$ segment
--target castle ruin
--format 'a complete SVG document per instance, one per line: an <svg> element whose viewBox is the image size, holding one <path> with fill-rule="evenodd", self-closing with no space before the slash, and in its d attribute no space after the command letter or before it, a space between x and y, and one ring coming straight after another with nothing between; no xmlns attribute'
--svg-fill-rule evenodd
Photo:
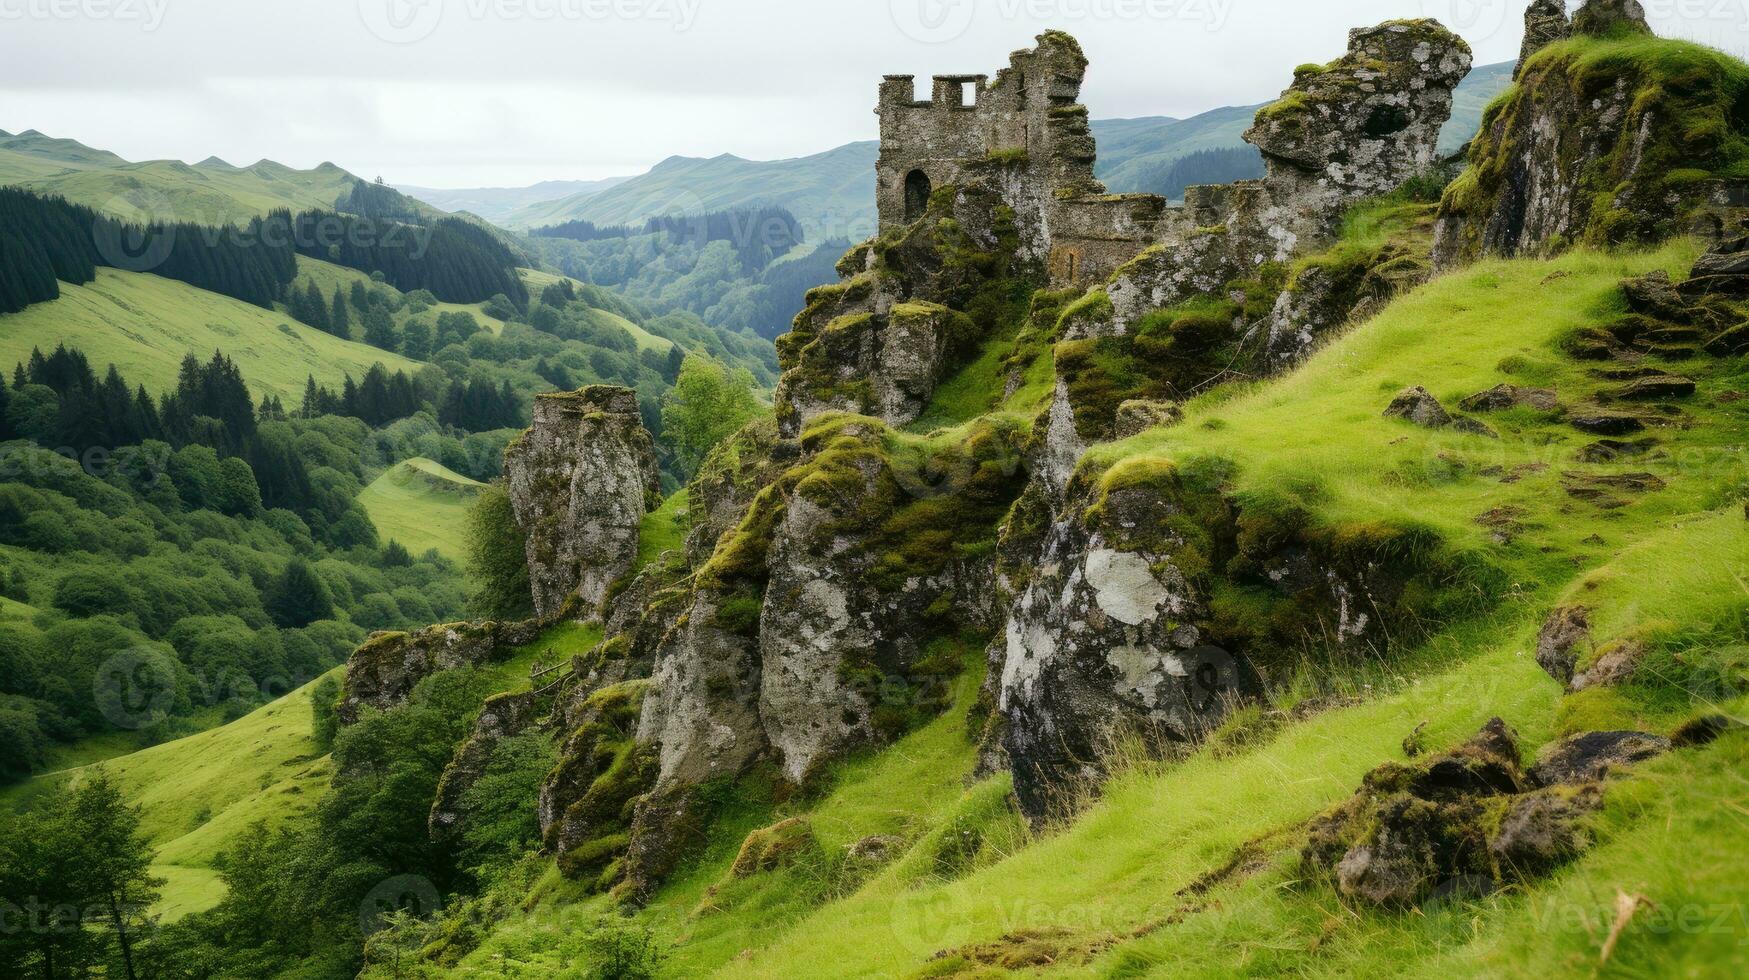
<svg viewBox="0 0 1749 980"><path fill-rule="evenodd" d="M1438 133L1450 114L1452 90L1470 69L1470 51L1463 41L1433 21L1398 21L1351 32L1348 54L1326 66L1302 68L1283 98L1263 110L1245 138L1263 152L1268 175L1261 181L1189 189L1182 205L1151 194L1109 194L1094 174L1096 147L1086 107L1077 102L1088 62L1075 38L1056 30L1039 35L1036 47L1015 52L993 81L986 75L935 75L929 100L917 101L913 76L886 75L879 88L880 153L877 165L877 205L882 235L921 218L933 191L980 181L996 187L1014 210L1030 257L1042 262L1055 286L1101 283L1148 247L1180 245L1208 226L1251 228L1265 237L1244 249L1276 260L1331 231L1342 206L1359 197L1387 191L1434 163Z"/></svg>

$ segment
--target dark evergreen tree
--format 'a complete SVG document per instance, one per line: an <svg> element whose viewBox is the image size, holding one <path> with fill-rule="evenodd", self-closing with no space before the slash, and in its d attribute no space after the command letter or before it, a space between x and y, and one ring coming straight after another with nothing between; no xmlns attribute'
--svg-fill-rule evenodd
<svg viewBox="0 0 1749 980"><path fill-rule="evenodd" d="M334 292L330 306L328 329L333 335L350 340L351 334L350 317L345 299L338 284Z"/></svg>
<svg viewBox="0 0 1749 980"><path fill-rule="evenodd" d="M293 558L282 573L270 582L263 597L263 604L270 617L282 628L302 628L316 621L333 618L334 610L331 595L327 587L308 562L301 558Z"/></svg>
<svg viewBox="0 0 1749 980"><path fill-rule="evenodd" d="M374 305L363 312L364 341L374 347L393 352L399 347L399 334L388 311L380 306Z"/></svg>

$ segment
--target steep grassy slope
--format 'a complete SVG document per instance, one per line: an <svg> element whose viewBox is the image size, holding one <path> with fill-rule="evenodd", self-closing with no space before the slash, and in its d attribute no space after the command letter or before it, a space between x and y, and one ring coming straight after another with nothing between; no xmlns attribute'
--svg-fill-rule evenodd
<svg viewBox="0 0 1749 980"><path fill-rule="evenodd" d="M343 340L293 321L290 317L155 275L100 268L94 281L82 286L61 284L61 298L0 318L0 364L10 365L28 357L34 346L50 352L60 342L84 351L98 369L114 361L130 380L158 393L175 386L178 366L185 354L207 357L220 349L237 362L256 396L277 395L289 405L297 405L309 374L331 386L338 386L347 372L357 379L377 361L392 370L416 371L419 365L399 355Z"/></svg>
<svg viewBox="0 0 1749 980"><path fill-rule="evenodd" d="M474 497L485 485L424 458L414 458L397 464L381 475L362 491L358 497L384 540L396 540L416 554L432 549L452 559L462 560L466 553L466 513Z"/></svg>
<svg viewBox="0 0 1749 980"><path fill-rule="evenodd" d="M153 873L167 880L157 909L169 920L213 906L224 894L214 861L237 836L259 822L274 828L296 825L307 819L328 788L333 769L311 740L313 682L223 727L105 761L101 764L129 801L143 808L142 832L158 851ZM0 808L20 803L53 783L75 782L89 769L73 769L39 777L0 796Z"/></svg>
<svg viewBox="0 0 1749 980"><path fill-rule="evenodd" d="M1129 764L1074 821L1030 838L1009 808L1007 777L971 781L976 757L965 715L978 670L967 669L956 708L884 752L841 765L817 792L777 803L757 778L728 795L707 849L632 922L653 931L669 976L985 976L1013 967L1074 976L1391 975L1592 975L1616 919L1618 888L1647 902L1620 930L1606 976L1731 976L1749 925L1733 912L1749 900L1749 864L1740 851L1749 788L1749 735L1732 732L1708 748L1683 751L1614 779L1591 829L1598 844L1554 877L1485 897L1452 897L1404 914L1349 905L1328 884L1304 878L1297 859L1304 821L1349 796L1373 766L1404 757L1403 739L1418 727L1428 750L1456 745L1496 714L1517 728L1527 754L1562 734L1607 728L1668 732L1699 711L1744 715L1742 650L1749 648L1749 522L1744 521L1749 368L1742 360L1643 361L1693 377L1698 393L1664 410L1657 450L1627 463L1588 463L1579 452L1593 441L1555 413L1516 409L1484 416L1501 438L1419 428L1381 414L1398 389L1424 383L1449 404L1500 382L1551 387L1574 409L1620 384L1562 352L1569 334L1620 313L1619 279L1660 268L1682 275L1699 249L1684 241L1652 253L1484 263L1410 293L1279 381L1222 391L1189 404L1184 423L1093 450L1084 476L1115 486L1166 469L1224 461L1236 494L1247 500L1291 498L1322 523L1408 522L1505 571L1507 584L1484 617L1458 621L1391 663L1313 664L1269 680L1271 704L1239 713L1206 746L1178 760ZM1594 608L1597 637L1643 636L1654 650L1645 678L1597 696L1566 696L1530 655L1547 610L1578 595ZM456 970L543 974L576 956L573 937L609 906L547 882L528 916L513 916ZM732 872L744 836L787 817L805 818L819 849L776 871ZM897 859L860 866L846 850L878 834ZM1627 474L1634 486L1599 498L1586 487Z"/></svg>

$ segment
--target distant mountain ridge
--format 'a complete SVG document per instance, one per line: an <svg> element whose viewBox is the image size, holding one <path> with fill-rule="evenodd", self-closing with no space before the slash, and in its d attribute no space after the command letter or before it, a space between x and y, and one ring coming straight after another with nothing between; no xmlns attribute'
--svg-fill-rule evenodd
<svg viewBox="0 0 1749 980"><path fill-rule="evenodd" d="M728 153L709 158L670 156L646 173L598 193L578 195L521 208L505 222L512 228L534 228L580 218L601 225L637 225L652 217L729 210L763 203L783 206L801 220L811 240L837 236L864 237L873 230L873 170L879 144L874 141L860 141L809 156L775 161L751 161ZM861 235L849 234L853 228L861 228Z"/></svg>
<svg viewBox="0 0 1749 980"><path fill-rule="evenodd" d="M841 236L860 241L874 230L873 171L879 148L877 141L858 141L810 156L774 161L752 161L729 154L708 158L675 156L662 161L646 173L610 187L527 204L494 221L512 229L523 230L583 219L599 225L637 225L652 217L773 205L787 209L800 220L812 241ZM1242 136L1262 104L1219 108L1184 119L1157 117L1094 120L1091 125L1099 147L1097 174L1114 193L1151 190L1175 161L1200 150L1245 147ZM1484 107L1510 85L1513 61L1476 67L1455 91L1452 117L1441 134L1440 151L1454 153L1476 133ZM449 191L451 195L476 194L480 191Z"/></svg>
<svg viewBox="0 0 1749 980"><path fill-rule="evenodd" d="M294 210L333 209L363 179L328 161L304 171L265 158L241 168L212 155L194 165L178 160L129 161L112 152L90 147L74 139L49 137L34 129L14 135L0 135L0 185L15 185L67 199L128 220L177 220L209 225L239 224L278 208ZM433 219L441 214L425 203L409 198L413 210Z"/></svg>
<svg viewBox="0 0 1749 980"><path fill-rule="evenodd" d="M445 211L454 213L467 212L492 222L503 223L520 208L562 199L581 199L604 191L632 179L628 175L594 180L547 180L525 187L503 187L448 189L397 184L392 186L402 193Z"/></svg>

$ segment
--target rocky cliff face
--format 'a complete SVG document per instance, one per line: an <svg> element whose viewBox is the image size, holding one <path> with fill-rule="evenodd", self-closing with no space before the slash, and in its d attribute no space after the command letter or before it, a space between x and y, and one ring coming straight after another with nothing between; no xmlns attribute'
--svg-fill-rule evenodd
<svg viewBox="0 0 1749 980"><path fill-rule="evenodd" d="M1440 212L1434 265L1444 269L1486 255L1547 255L1578 244L1597 247L1654 241L1690 227L1709 232L1734 223L1746 198L1746 184L1730 174L1742 125L1734 68L1704 49L1668 50L1660 58L1645 57L1623 39L1649 33L1641 6L1632 0L1590 0L1567 25L1554 6L1534 4L1527 13L1526 50L1532 55L1520 66L1517 86L1490 108L1469 151L1469 169L1447 190Z"/></svg>
<svg viewBox="0 0 1749 980"><path fill-rule="evenodd" d="M624 388L597 386L575 392L537 395L531 428L505 451L505 471L515 515L527 538L527 553L535 610L542 619L553 619L571 607L580 619L595 619L611 585L627 572L636 555L640 521L660 493L659 469L652 440L641 422L635 392Z"/></svg>
<svg viewBox="0 0 1749 980"><path fill-rule="evenodd" d="M1079 465L1089 445L1177 418L1173 401L1218 374L1229 344L1277 310L1286 264L1336 228L1328 209L1395 185L1425 165L1469 56L1460 39L1427 22L1356 32L1344 58L1302 78L1253 133L1270 158L1270 180L1193 191L1187 206L1099 196L1075 181L1093 154L1075 135L1074 77L1047 85L1055 120L1046 159L997 151L952 157L952 177L840 262L841 283L815 290L778 349L784 368L773 422L754 424L714 452L691 489L692 530L685 550L610 592L642 510L631 402L616 414L579 397L543 403L536 425L506 460L543 611L573 596L602 597L607 642L578 661L554 717L564 735L560 763L542 788L541 822L567 873L639 896L660 882L711 818L711 786L762 765L785 784L807 785L844 753L892 740L944 709L967 658L987 657L985 759L1011 768L1026 813L1042 820L1074 783L1099 776L1104 751L1134 736L1155 749L1200 738L1254 687L1258 675L1311 635L1354 649L1380 642L1402 609L1403 584L1424 570L1399 560L1397 531L1335 533L1227 500L1218 473L1107 477ZM1003 400L1032 384L1055 391L1025 412L995 412L929 436L906 432L982 343L1015 336L1000 373ZM1349 308L1387 292L1361 283L1383 258L1304 285L1280 320L1334 326ZM1086 257L1101 227L1132 245L1138 236L1158 239L1100 289L1044 289L1080 277L1055 268L1067 253ZM1234 583L1269 593L1255 617L1236 625L1214 598ZM993 85L981 111L994 112L1012 80ZM913 123L934 111L893 104ZM580 551L576 539L620 542Z"/></svg>

